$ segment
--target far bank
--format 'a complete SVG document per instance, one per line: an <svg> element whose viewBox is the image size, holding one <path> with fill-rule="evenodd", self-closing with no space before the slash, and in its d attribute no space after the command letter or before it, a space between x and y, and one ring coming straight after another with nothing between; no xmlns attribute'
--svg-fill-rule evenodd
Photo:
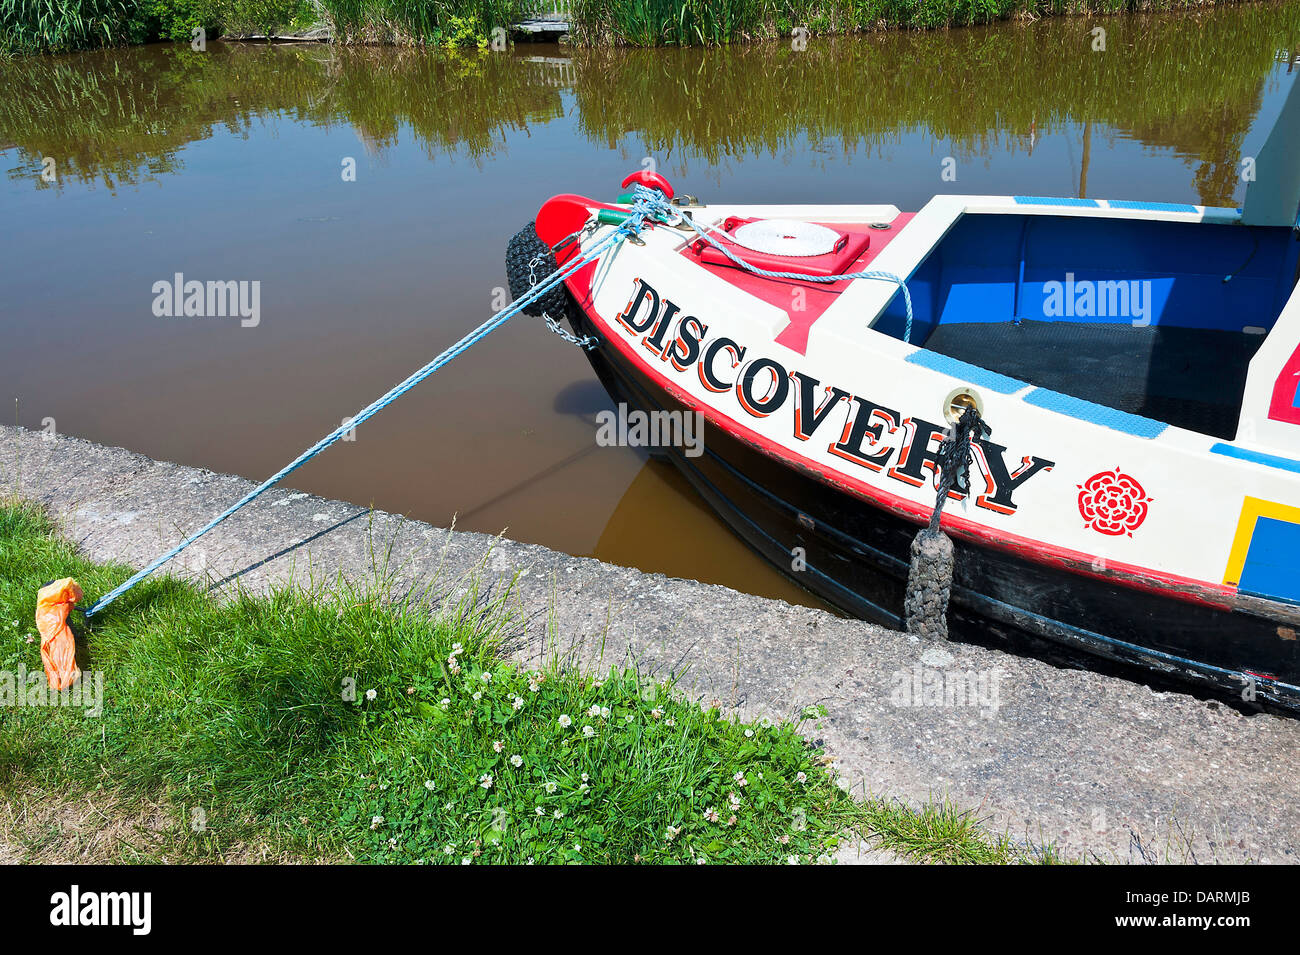
<svg viewBox="0 0 1300 955"><path fill-rule="evenodd" d="M45 0L17 0L0 8L0 55L39 54L161 41L200 43L218 37L328 37L339 43L450 47L499 47L529 36L563 34L566 42L588 47L717 45L786 38L803 45L813 37L893 30L928 30L1049 17L1176 13L1192 15L1204 9L1244 0L956 0L626 0L186 0L84 0L76 4ZM544 35L524 27L524 23L550 20ZM1104 50L1104 36L1094 37L1094 49Z"/></svg>

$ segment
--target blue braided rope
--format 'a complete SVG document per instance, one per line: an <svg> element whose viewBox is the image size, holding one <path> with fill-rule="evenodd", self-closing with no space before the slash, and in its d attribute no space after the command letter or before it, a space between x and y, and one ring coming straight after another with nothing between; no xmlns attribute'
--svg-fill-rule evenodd
<svg viewBox="0 0 1300 955"><path fill-rule="evenodd" d="M182 541L101 598L84 613L87 618L94 616L122 595L245 506L358 426L383 409L484 338L550 289L609 248L643 228L650 206L638 203L629 217L610 234L537 285L501 312L474 330L314 444L291 462L241 498L199 530Z"/></svg>
<svg viewBox="0 0 1300 955"><path fill-rule="evenodd" d="M906 322L903 341L909 344L913 321L913 312L910 294L904 279L890 272L869 270L825 276L788 271L770 271L751 264L725 246L690 217L676 213L661 192L636 184L632 193L639 204L644 204L658 214L677 215L701 237L739 266L754 274L770 278L798 280L825 283L830 283L843 280L870 279L893 282L902 290L906 310Z"/></svg>

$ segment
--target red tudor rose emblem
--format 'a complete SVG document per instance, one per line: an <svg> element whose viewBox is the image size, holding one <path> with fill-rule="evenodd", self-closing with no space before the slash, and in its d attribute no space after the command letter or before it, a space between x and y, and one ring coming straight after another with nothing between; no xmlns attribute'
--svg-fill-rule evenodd
<svg viewBox="0 0 1300 955"><path fill-rule="evenodd" d="M1105 535L1116 536L1126 533L1130 536L1144 521L1148 512L1148 504L1151 500L1137 480L1117 469L1098 473L1079 486L1078 508L1088 527Z"/></svg>

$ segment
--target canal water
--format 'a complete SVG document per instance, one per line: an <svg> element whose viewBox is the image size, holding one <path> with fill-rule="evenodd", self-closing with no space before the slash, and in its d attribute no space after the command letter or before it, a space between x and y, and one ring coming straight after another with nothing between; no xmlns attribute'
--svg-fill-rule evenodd
<svg viewBox="0 0 1300 955"><path fill-rule="evenodd" d="M1241 204L1243 161L1259 148L1293 76L1300 3L1223 8L1177 18L1075 18L937 33L894 34L720 50L576 51L560 46L519 46L507 54L210 43L206 51L168 45L0 62L0 397L4 420L132 449L150 456L261 479L489 315L504 285L503 245L550 194L571 191L608 199L647 157L681 190L715 201L890 203L914 211L936 193L1025 194ZM597 446L595 414L610 405L581 352L522 315L291 478L294 487L447 525L495 533L605 560L810 604L816 602L748 552L670 469L631 449ZM157 317L153 286L180 273L187 279L260 282L257 319Z"/></svg>

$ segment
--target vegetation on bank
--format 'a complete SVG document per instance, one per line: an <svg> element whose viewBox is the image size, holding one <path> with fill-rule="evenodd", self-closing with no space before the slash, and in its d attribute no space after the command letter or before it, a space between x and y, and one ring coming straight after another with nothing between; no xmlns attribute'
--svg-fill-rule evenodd
<svg viewBox="0 0 1300 955"><path fill-rule="evenodd" d="M64 51L99 46L147 42L154 39L189 40L195 27L203 27L211 38L219 33L268 35L325 23L340 42L413 44L443 46L487 46L496 31L544 11L550 5L536 0L0 0L0 54ZM570 0L571 40L582 45L706 45L791 36L799 29L810 35L839 34L888 29L930 29L983 24L1014 18L1031 19L1054 15L1174 11L1215 5L1211 0Z"/></svg>
<svg viewBox="0 0 1300 955"><path fill-rule="evenodd" d="M846 831L873 835L881 846L915 858L949 862L1056 861L1050 852L1028 852L985 834L971 817L941 804L916 813L896 803L855 800L838 786L824 755L799 734L799 723L746 722L684 699L668 684L650 682L629 669L594 678L553 661L533 671L505 660L499 651L513 624L502 597L489 599L473 590L432 615L419 594L399 593L378 557L375 586L364 590L342 583L310 593L294 588L218 601L200 587L170 579L151 580L131 591L89 629L77 625L87 658L83 686L102 674L102 702L96 716L77 708L19 704L15 694L44 684L33 618L38 586L74 574L90 595L103 593L128 575L124 567L90 564L31 506L11 503L0 508L0 793L12 808L29 792L38 800L90 796L119 805L161 805L177 820L170 857L225 858L247 845L275 846L275 858L352 859L365 862L736 863L815 862L829 858Z"/></svg>
<svg viewBox="0 0 1300 955"><path fill-rule="evenodd" d="M56 53L96 47L146 43L157 40L191 42L197 29L205 30L206 38L214 38L222 33L263 34L308 27L319 20L319 13L312 0L0 0L0 54Z"/></svg>

